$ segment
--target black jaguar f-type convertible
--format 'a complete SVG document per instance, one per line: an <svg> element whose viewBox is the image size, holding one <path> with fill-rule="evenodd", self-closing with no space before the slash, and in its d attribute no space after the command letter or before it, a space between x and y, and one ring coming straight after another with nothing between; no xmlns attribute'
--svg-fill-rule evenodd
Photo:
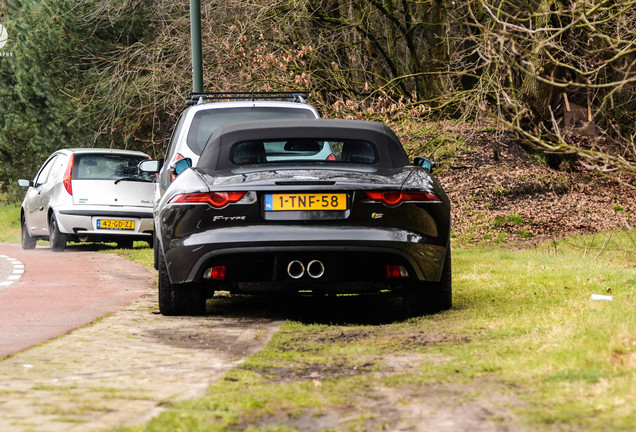
<svg viewBox="0 0 636 432"><path fill-rule="evenodd" d="M345 120L292 120L237 123L221 127L212 134L196 166L183 171L166 191L155 210L159 280L159 309L163 315L194 315L205 313L207 296L216 291L244 294L292 294L312 295L397 292L415 313L449 309L452 302L450 231L450 203L442 188L431 174L428 159L418 158L411 164L398 138L391 129L380 123Z"/></svg>

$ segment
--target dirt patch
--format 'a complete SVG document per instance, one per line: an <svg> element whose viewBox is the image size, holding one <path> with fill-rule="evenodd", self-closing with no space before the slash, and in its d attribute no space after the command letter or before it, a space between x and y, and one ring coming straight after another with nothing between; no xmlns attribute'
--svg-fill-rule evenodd
<svg viewBox="0 0 636 432"><path fill-rule="evenodd" d="M176 328L154 328L143 333L147 336L153 338L158 342L173 347L201 351L206 351L210 350L230 360L238 360L254 353L261 348L261 344L253 343L260 338L269 337L263 329L270 324L272 320L260 319L231 319L220 318L216 319L204 319L203 323Z"/></svg>
<svg viewBox="0 0 636 432"><path fill-rule="evenodd" d="M349 377L369 373L376 363L369 362L357 364L353 366L348 362L342 359L333 359L332 363L328 364L310 365L312 366L305 365L296 369L284 368L272 368L260 372L273 382L282 382L311 381L321 381L327 379L335 379Z"/></svg>
<svg viewBox="0 0 636 432"><path fill-rule="evenodd" d="M364 394L356 393L347 394L344 406L327 411L307 410L301 414L290 418L283 414L274 414L258 419L258 423L241 425L245 429L251 427L283 426L304 431L349 430L434 431L448 432L463 431L516 432L525 430L514 412L521 404L513 389L487 378L478 378L469 384L446 383L423 386L412 385L386 387L380 383L370 386ZM283 381L310 380L318 389L325 379L366 374L380 378L386 374L393 375L402 371L410 373L423 363L442 364L449 360L442 356L423 353L389 354L377 360L380 366L373 361L366 363L362 367L329 369L322 366L313 370L293 373L276 373L278 382Z"/></svg>
<svg viewBox="0 0 636 432"><path fill-rule="evenodd" d="M384 429L398 431L429 430L443 432L466 431L510 432L523 430L512 411L512 407L518 404L517 399L493 389L492 382L486 385L490 390L488 395L479 394L477 389L482 388L478 380L470 385L448 384L399 390L394 388L378 387L373 389L373 399L365 400L365 404L371 415L365 426L370 430L380 430Z"/></svg>
<svg viewBox="0 0 636 432"><path fill-rule="evenodd" d="M470 339L454 335L439 333L426 333L418 332L412 334L400 335L396 337L392 337L391 342L402 347L407 350L410 349L420 349L428 345L444 343L468 343Z"/></svg>
<svg viewBox="0 0 636 432"><path fill-rule="evenodd" d="M386 345L388 346L395 345L399 346L403 349L414 349L423 347L428 345L448 342L455 343L465 342L465 338L460 338L456 336L437 333L430 333L420 332L409 334L394 334L390 331L383 337L378 338L377 334L370 334L367 330L355 328L351 329L340 327L325 335L324 331L312 340L308 341L310 344L314 342L319 344L328 343L345 345L354 342L363 342L366 340L373 340L373 343Z"/></svg>
<svg viewBox="0 0 636 432"><path fill-rule="evenodd" d="M634 180L617 176L612 178L587 169L576 159L566 159L554 167L549 166L550 157L530 153L512 134L499 134L465 127L451 128L452 132L465 139L466 145L447 159L441 161L444 170L437 176L447 192L452 203L453 228L455 236L470 242L541 241L550 238L628 228L633 225L633 218L636 213L636 185L632 184Z"/></svg>

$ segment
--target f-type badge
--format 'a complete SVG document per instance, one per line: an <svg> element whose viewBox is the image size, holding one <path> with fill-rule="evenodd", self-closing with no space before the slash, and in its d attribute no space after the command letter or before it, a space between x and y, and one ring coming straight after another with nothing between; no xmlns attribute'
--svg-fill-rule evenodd
<svg viewBox="0 0 636 432"><path fill-rule="evenodd" d="M246 220L246 216L214 216L213 221L213 222L220 221L242 221Z"/></svg>

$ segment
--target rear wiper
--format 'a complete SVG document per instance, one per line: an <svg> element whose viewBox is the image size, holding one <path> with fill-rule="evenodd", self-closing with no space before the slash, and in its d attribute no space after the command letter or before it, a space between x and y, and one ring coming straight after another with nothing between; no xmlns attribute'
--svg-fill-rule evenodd
<svg viewBox="0 0 636 432"><path fill-rule="evenodd" d="M137 177L123 177L114 181L115 185L116 184L122 181L132 181L147 182L151 182L154 180L150 179L146 179Z"/></svg>

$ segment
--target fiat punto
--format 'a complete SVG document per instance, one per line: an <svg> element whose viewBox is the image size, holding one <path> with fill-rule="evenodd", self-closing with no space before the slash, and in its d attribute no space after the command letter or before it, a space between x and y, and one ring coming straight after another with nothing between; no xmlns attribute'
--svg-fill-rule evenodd
<svg viewBox="0 0 636 432"><path fill-rule="evenodd" d="M86 149L62 149L55 152L47 159L33 180L19 179L19 185L28 188L21 209L22 245L23 249L33 249L39 239L49 239L52 251L63 251L68 241L117 242L118 246L130 248L135 240L145 240L151 243L153 238L152 200L155 176L139 170L139 162L150 159L147 154L135 151L90 148Z"/></svg>

